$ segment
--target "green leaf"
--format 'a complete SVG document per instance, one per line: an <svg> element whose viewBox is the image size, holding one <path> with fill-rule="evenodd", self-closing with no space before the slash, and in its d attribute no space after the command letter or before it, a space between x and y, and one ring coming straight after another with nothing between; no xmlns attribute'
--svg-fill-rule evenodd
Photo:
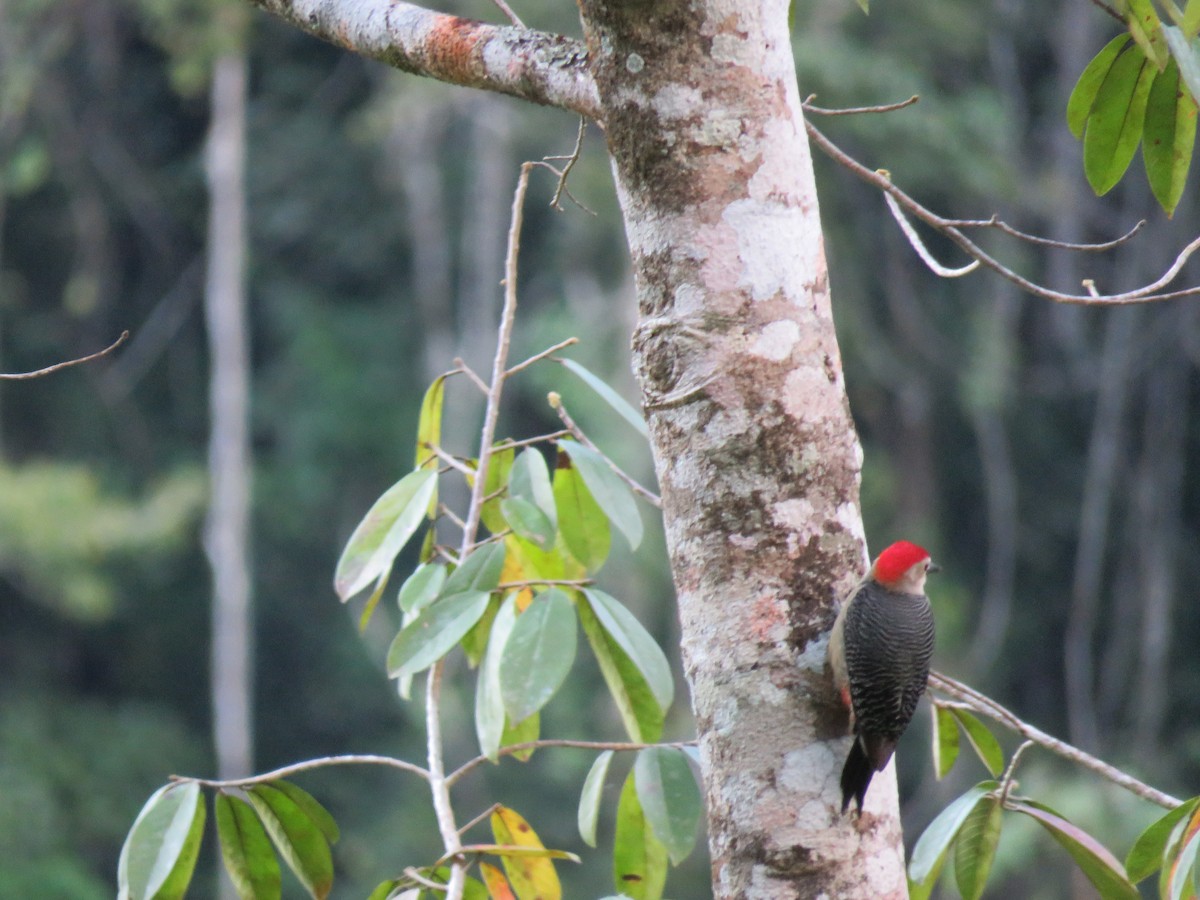
<svg viewBox="0 0 1200 900"><path fill-rule="evenodd" d="M515 595L510 594L503 602L493 622L487 646L477 679L475 711L475 724L482 754L495 763L498 759L498 751L504 729L505 715L504 705L500 690L499 670L504 648L516 621L516 610Z"/></svg>
<svg viewBox="0 0 1200 900"><path fill-rule="evenodd" d="M578 828L582 839L589 846L595 848L597 844L596 835L598 818L604 783L614 752L609 749L599 754L590 769L585 779L581 793L577 815Z"/></svg>
<svg viewBox="0 0 1200 900"><path fill-rule="evenodd" d="M1108 74L1118 54L1130 41L1129 33L1122 33L1110 41L1086 66L1070 96L1067 106L1067 121L1069 129L1077 139L1082 139L1087 121L1091 113L1101 86Z"/></svg>
<svg viewBox="0 0 1200 900"><path fill-rule="evenodd" d="M683 753L675 749L663 747L653 747L639 751L633 770L638 799L646 819L657 838L666 846L672 864L678 865L691 853L702 811L701 798L692 772Z"/></svg>
<svg viewBox="0 0 1200 900"><path fill-rule="evenodd" d="M493 534L498 534L507 527L499 508L499 497L503 489L507 487L511 470L514 463L515 455L514 449L510 447L500 450L494 450L490 457L485 480L485 496L494 498L484 503L481 512L481 519L487 529Z"/></svg>
<svg viewBox="0 0 1200 900"><path fill-rule="evenodd" d="M1140 894L1129 880L1120 862L1093 837L1064 818L1056 812L1043 804L1027 799L1010 799L1009 808L1035 819L1066 849L1082 872L1106 900L1139 900Z"/></svg>
<svg viewBox="0 0 1200 900"><path fill-rule="evenodd" d="M586 383L597 394L604 400L636 430L641 437L648 440L649 434L645 420L628 402L609 385L579 363L570 359L561 359L562 364Z"/></svg>
<svg viewBox="0 0 1200 900"><path fill-rule="evenodd" d="M470 667L475 668L479 665L485 652L493 621L501 603L501 597L492 593L488 606L483 615L462 639L461 645Z"/></svg>
<svg viewBox="0 0 1200 900"><path fill-rule="evenodd" d="M335 589L342 602L346 602L391 567L396 557L423 522L428 505L436 489L436 471L423 469L408 474L379 498L353 532L337 565L335 577Z"/></svg>
<svg viewBox="0 0 1200 900"><path fill-rule="evenodd" d="M522 721L514 724L506 719L505 727L501 737L501 746L506 747L533 742L539 739L540 733L540 713L535 713ZM528 761L534 753L534 748L528 748L522 751L511 753L512 758L522 762Z"/></svg>
<svg viewBox="0 0 1200 900"><path fill-rule="evenodd" d="M984 724L970 712L957 708L952 708L951 712L962 727L969 741L979 758L994 777L1000 775L1004 769L1004 758L1002 749L996 738Z"/></svg>
<svg viewBox="0 0 1200 900"><path fill-rule="evenodd" d="M419 566L405 581L398 593L398 604L402 611L414 616L418 614L439 595L446 581L448 572L446 566L441 563L427 563Z"/></svg>
<svg viewBox="0 0 1200 900"><path fill-rule="evenodd" d="M1195 37L1200 30L1200 0L1188 0L1180 24L1184 34L1188 37Z"/></svg>
<svg viewBox="0 0 1200 900"><path fill-rule="evenodd" d="M472 590L440 598L400 631L390 646L387 656L387 668L390 677L395 678L414 674L427 668L450 652L484 614L490 599L490 592L481 590Z"/></svg>
<svg viewBox="0 0 1200 900"><path fill-rule="evenodd" d="M931 719L932 727L931 747L936 778L940 780L945 777L953 767L959 752L959 728L951 710L934 703Z"/></svg>
<svg viewBox="0 0 1200 900"><path fill-rule="evenodd" d="M436 469L439 464L438 457L430 448L440 446L442 417L444 401L445 375L436 378L431 384L424 395L419 414L414 468L429 467Z"/></svg>
<svg viewBox="0 0 1200 900"><path fill-rule="evenodd" d="M489 592L497 589L504 566L505 547L503 542L498 541L479 547L471 552L450 575L439 593L439 598L466 592L485 591Z"/></svg>
<svg viewBox="0 0 1200 900"><path fill-rule="evenodd" d="M215 797L214 810L223 863L241 900L271 900L281 897L281 871L269 838L249 803L221 791Z"/></svg>
<svg viewBox="0 0 1200 900"><path fill-rule="evenodd" d="M500 509L504 518L515 534L531 542L541 549L546 551L554 547L556 531L554 524L542 511L538 506L522 497L508 497L500 501Z"/></svg>
<svg viewBox="0 0 1200 900"><path fill-rule="evenodd" d="M1126 857L1125 866L1130 881L1136 884L1151 875L1163 865L1168 842L1177 824L1200 805L1200 796L1190 800L1170 811L1147 827L1137 838Z"/></svg>
<svg viewBox="0 0 1200 900"><path fill-rule="evenodd" d="M617 890L635 900L658 900L662 897L667 871L667 849L648 826L638 798L634 772L631 771L625 781L618 804L613 856L614 883Z"/></svg>
<svg viewBox="0 0 1200 900"><path fill-rule="evenodd" d="M661 736L665 713L641 672L604 628L587 602L576 607L581 624L630 739L635 742L652 743Z"/></svg>
<svg viewBox="0 0 1200 900"><path fill-rule="evenodd" d="M365 632L371 618L387 586L390 576L390 570L384 570L379 576L372 592L365 604L359 618L359 632Z"/></svg>
<svg viewBox="0 0 1200 900"><path fill-rule="evenodd" d="M404 886L407 882L402 879L390 879L379 884L368 896L367 900L387 900L397 896L395 892L400 888Z"/></svg>
<svg viewBox="0 0 1200 900"><path fill-rule="evenodd" d="M615 526L624 534L632 549L636 550L643 536L643 524L631 489L612 469L607 460L599 453L572 440L561 440L559 446L570 458L579 471L593 498Z"/></svg>
<svg viewBox="0 0 1200 900"><path fill-rule="evenodd" d="M551 534L557 518L550 475L545 459L539 451L531 447L521 452L514 461L509 478L508 497L519 498L535 505L551 524Z"/></svg>
<svg viewBox="0 0 1200 900"><path fill-rule="evenodd" d="M1166 25L1163 30L1168 47L1179 68L1181 77L1194 101L1200 103L1200 39L1193 35L1189 38L1178 28Z"/></svg>
<svg viewBox="0 0 1200 900"><path fill-rule="evenodd" d="M310 894L317 900L324 900L332 889L333 877L332 859L328 841L320 826L284 792L268 784L260 784L247 789L247 796L280 855Z"/></svg>
<svg viewBox="0 0 1200 900"><path fill-rule="evenodd" d="M325 837L330 844L337 843L340 838L340 830L332 816L314 797L295 784L282 780L276 780L268 784L283 793L309 817Z"/></svg>
<svg viewBox="0 0 1200 900"><path fill-rule="evenodd" d="M559 515L558 528L568 552L590 573L595 573L602 567L609 554L611 543L611 530L607 518L591 494L578 471L564 454L562 458L566 464L556 468L553 480L553 492Z"/></svg>
<svg viewBox="0 0 1200 900"><path fill-rule="evenodd" d="M574 605L562 590L552 588L537 595L524 612L519 615L503 650L499 673L500 687L505 709L512 722L520 722L542 708L552 698L564 681L574 661L577 640Z"/></svg>
<svg viewBox="0 0 1200 900"><path fill-rule="evenodd" d="M1136 46L1131 46L1117 56L1101 86L1085 128L1083 143L1084 170L1089 183L1097 195L1103 195L1118 183L1130 164L1142 135L1146 103L1156 69Z"/></svg>
<svg viewBox="0 0 1200 900"><path fill-rule="evenodd" d="M964 900L979 900L983 893L994 859L1001 831L1002 811L999 798L988 795L976 804L964 821L955 842L955 875L957 887Z"/></svg>
<svg viewBox="0 0 1200 900"><path fill-rule="evenodd" d="M1148 179L1154 195L1168 216L1172 215L1183 193L1195 143L1197 124L1197 107L1189 92L1181 89L1178 65L1173 58L1165 70L1157 75L1151 88L1146 109L1143 139L1143 156Z"/></svg>
<svg viewBox="0 0 1200 900"><path fill-rule="evenodd" d="M199 785L192 781L162 787L149 798L133 824L121 850L118 865L118 900L141 900L182 898L190 881L199 852L206 812Z"/></svg>
<svg viewBox="0 0 1200 900"><path fill-rule="evenodd" d="M604 629L637 667L664 711L670 707L674 696L674 680L666 657L659 645L630 611L614 598L601 591L589 588L582 591L594 613Z"/></svg>
<svg viewBox="0 0 1200 900"><path fill-rule="evenodd" d="M1161 71L1170 57L1163 39L1162 23L1154 9L1151 0L1128 0L1129 7L1126 18L1130 33L1148 59Z"/></svg>
<svg viewBox="0 0 1200 900"><path fill-rule="evenodd" d="M994 781L986 781L974 786L957 798L936 817L921 835L913 849L909 865L909 878L918 885L930 884L935 881L943 863L948 848L958 834L964 822L974 809L989 793L998 789L999 785Z"/></svg>

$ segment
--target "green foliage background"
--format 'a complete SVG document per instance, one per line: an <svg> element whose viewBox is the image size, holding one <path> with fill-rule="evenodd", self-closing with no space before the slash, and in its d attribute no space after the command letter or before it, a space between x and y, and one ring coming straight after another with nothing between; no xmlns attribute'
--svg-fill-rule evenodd
<svg viewBox="0 0 1200 900"><path fill-rule="evenodd" d="M199 541L207 418L204 332L199 310L206 206L202 172L207 61L217 41L209 5L28 0L0 7L0 371L22 371L93 351L127 327L135 337L115 359L36 381L0 385L0 798L0 896L108 897L121 839L145 797L171 773L208 774L207 571ZM1182 795L1195 794L1200 771L1197 581L1196 400L1200 305L1113 310L1065 308L1021 296L989 275L943 283L920 267L873 192L818 158L836 309L853 408L866 449L863 499L873 547L904 535L924 542L949 572L933 589L940 627L939 665L991 692L1045 729L1068 736ZM482 369L499 301L497 261L518 162L570 150L577 123L562 114L420 81L358 60L254 13L251 19L250 211L254 397L258 765L264 768L323 753L374 752L420 757L419 709L396 702L382 670L389 627L360 636L330 587L336 555L363 511L408 465L423 386L458 353ZM1154 278L1200 224L1194 184L1167 224L1137 170L1100 203L1090 193L1063 111L1075 78L1115 29L1087 3L877 2L867 18L852 3L798 0L793 19L801 89L828 107L873 104L922 95L917 107L892 114L817 122L836 141L945 214L985 218L995 211L1015 226L1065 240L1109 239L1145 216L1144 234L1108 256L1042 252L999 236L988 242L1003 258L1066 291L1087 276L1116 291ZM626 352L634 312L620 222L600 139L593 128L571 188L598 216L548 211L549 183L534 187L522 257L522 307L514 359L575 333L586 339L576 356L633 397ZM335 897L359 897L402 865L438 855L425 792L391 773L339 770L304 780L341 823ZM608 883L607 854L587 853L574 833L574 803L591 759L586 753L542 752L531 769L509 762L457 794L464 811L501 799L524 811L548 843L584 853L584 866L564 873L572 895L601 895ZM518 382L505 407L507 432L520 437L554 428L544 394L554 388L620 463L648 478L646 448L565 372L547 364ZM1111 843L1127 842L1153 812L1033 753L1023 768L1026 787ZM1032 826L1006 829L991 881L998 896L1061 897L1068 865ZM636 557L609 562L604 580L671 648L676 635L660 535ZM601 738L619 733L593 664L579 663L564 695L543 711L543 734ZM917 727L900 755L911 835L981 772L935 787ZM448 741L461 757L473 753L469 693L448 688ZM1095 667L1092 696L1080 696L1065 679L1064 643L1090 622L1077 644ZM536 2L518 10L531 26L578 33L571 6ZM475 399L452 388L447 424L465 443L477 431ZM699 853L667 883L672 896L703 897L707 866ZM212 895L215 859L203 858L194 895ZM601 839L610 841L616 786L601 814ZM452 11L496 18L480 0ZM667 737L690 734L681 710ZM498 206L499 227L479 230Z"/></svg>

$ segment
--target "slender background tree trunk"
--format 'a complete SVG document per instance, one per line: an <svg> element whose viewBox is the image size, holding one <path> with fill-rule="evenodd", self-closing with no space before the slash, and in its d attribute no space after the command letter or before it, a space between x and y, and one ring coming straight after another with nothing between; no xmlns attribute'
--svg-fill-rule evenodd
<svg viewBox="0 0 1200 900"><path fill-rule="evenodd" d="M248 775L253 765L252 698L253 630L249 552L250 451L248 429L249 385L249 353L245 304L245 160L246 57L240 52L223 56L216 62L211 89L211 121L206 168L210 197L205 313L209 339L211 427L209 449L210 506L205 531L205 545L213 575L211 683L214 746L221 779Z"/></svg>

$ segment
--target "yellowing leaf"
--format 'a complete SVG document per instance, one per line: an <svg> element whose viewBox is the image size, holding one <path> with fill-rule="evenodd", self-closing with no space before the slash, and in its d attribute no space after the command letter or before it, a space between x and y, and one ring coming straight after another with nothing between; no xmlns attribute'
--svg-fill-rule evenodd
<svg viewBox="0 0 1200 900"><path fill-rule="evenodd" d="M519 900L561 900L562 889L552 861L542 857L516 857L510 855L501 857L509 881ZM541 840L526 820L518 813L506 807L500 807L491 814L490 822L496 843L545 849Z"/></svg>
<svg viewBox="0 0 1200 900"><path fill-rule="evenodd" d="M418 426L416 451L414 464L416 468L429 467L436 469L438 465L438 458L431 448L440 445L442 416L444 397L445 375L436 378L425 393L420 410Z"/></svg>
<svg viewBox="0 0 1200 900"><path fill-rule="evenodd" d="M480 864L480 869L490 900L517 900L501 870L492 864L484 862Z"/></svg>

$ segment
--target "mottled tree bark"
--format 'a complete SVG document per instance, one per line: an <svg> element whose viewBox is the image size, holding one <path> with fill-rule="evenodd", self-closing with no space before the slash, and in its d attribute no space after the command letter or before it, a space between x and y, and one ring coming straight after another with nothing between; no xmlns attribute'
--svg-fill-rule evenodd
<svg viewBox="0 0 1200 900"><path fill-rule="evenodd" d="M664 517L680 610L684 656L700 738L714 884L717 898L897 898L906 894L894 775L890 769L873 783L862 818L839 815L838 775L848 745L846 716L835 703L825 664L826 637L837 597L850 587L867 564L858 497L861 451L848 407L834 330L818 207L788 33L786 0L747 3L736 0L581 0L587 49L563 38L442 18L417 35L388 25L419 14L392 0L258 0L260 4L341 45L356 48L352 35L371 32L370 55L390 60L403 50L402 68L582 112L599 120L606 132L633 260L640 312L633 345L664 503ZM464 33L490 41L487 52L463 53ZM380 46L390 32L403 47Z"/></svg>
<svg viewBox="0 0 1200 900"><path fill-rule="evenodd" d="M856 825L836 815L835 796L846 722L830 704L824 637L833 601L864 568L864 548L858 494L861 454L846 398L834 328L815 188L789 42L786 2L612 4L583 0L584 21L637 280L640 317L633 344L664 502L664 516L682 623L684 657L701 742L715 893L728 898L883 897L905 894L893 781L871 790L866 814Z"/></svg>

